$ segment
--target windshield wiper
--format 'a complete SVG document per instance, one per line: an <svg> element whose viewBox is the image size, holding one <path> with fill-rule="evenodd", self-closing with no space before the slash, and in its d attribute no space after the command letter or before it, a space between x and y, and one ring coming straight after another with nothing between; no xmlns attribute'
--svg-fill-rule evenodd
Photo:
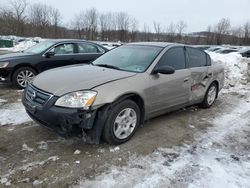
<svg viewBox="0 0 250 188"><path fill-rule="evenodd" d="M120 70L120 68L119 67L107 64L93 64L96 66L104 67L113 69Z"/></svg>

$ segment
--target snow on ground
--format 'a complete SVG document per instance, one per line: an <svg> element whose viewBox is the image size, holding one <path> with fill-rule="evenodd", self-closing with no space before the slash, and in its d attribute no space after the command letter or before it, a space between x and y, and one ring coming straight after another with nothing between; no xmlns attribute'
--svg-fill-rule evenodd
<svg viewBox="0 0 250 188"><path fill-rule="evenodd" d="M11 103L13 104L1 106L0 111L0 126L7 125L16 125L21 124L26 122L31 121L31 120L25 111L24 107L23 107L22 103Z"/></svg>
<svg viewBox="0 0 250 188"><path fill-rule="evenodd" d="M225 87L222 93L234 92L244 96L248 99L243 99L241 103L237 104L229 113L225 111L223 116L210 119L211 126L205 134L195 136L196 140L193 144L182 147L170 148L160 148L148 156L131 156L126 166L111 166L108 171L102 173L91 179L82 178L76 187L98 187L102 188L109 187L134 187L138 188L151 187L191 187L189 188L209 187L213 188L220 187L250 187L250 149L245 147L250 143L250 119L249 115L250 111L250 86L246 84L247 66L248 60L235 53L225 55L210 53L211 57L214 62L223 64L225 67Z"/></svg>
<svg viewBox="0 0 250 188"><path fill-rule="evenodd" d="M245 133L250 130L250 118L247 116L250 111L250 103L240 103L231 113L227 113L210 121L214 126L209 129L205 135L198 137L194 143L190 145L178 148L160 148L149 156L131 156L127 166L122 167L116 166L112 166L109 171L98 176L91 180L87 179L82 179L77 187L98 187L102 188L109 187L134 187L138 188L151 187L209 187L213 188L220 187L248 187L250 184L250 151L246 149L238 151L240 146L238 142L243 143L249 143L249 136ZM234 148L232 152L232 147Z"/></svg>

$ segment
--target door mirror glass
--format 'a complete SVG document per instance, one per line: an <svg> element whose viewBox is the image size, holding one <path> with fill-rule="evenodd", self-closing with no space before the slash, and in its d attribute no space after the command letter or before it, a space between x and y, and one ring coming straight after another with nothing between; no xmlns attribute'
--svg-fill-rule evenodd
<svg viewBox="0 0 250 188"><path fill-rule="evenodd" d="M174 74L175 70L173 67L167 66L162 66L155 68L156 69L152 72L155 74L159 74L157 73L162 74Z"/></svg>
<svg viewBox="0 0 250 188"><path fill-rule="evenodd" d="M49 58L55 55L55 52L51 51L48 52L44 55L48 58Z"/></svg>

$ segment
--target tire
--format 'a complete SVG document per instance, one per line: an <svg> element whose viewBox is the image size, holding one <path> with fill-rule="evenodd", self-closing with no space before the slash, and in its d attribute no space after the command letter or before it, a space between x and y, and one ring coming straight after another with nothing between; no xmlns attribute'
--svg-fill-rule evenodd
<svg viewBox="0 0 250 188"><path fill-rule="evenodd" d="M218 88L217 84L213 82L210 86L209 86L203 101L200 105L202 108L210 108L212 106L216 99L218 94Z"/></svg>
<svg viewBox="0 0 250 188"><path fill-rule="evenodd" d="M103 137L104 141L105 141L112 145L118 145L123 143L129 140L134 134L140 122L141 115L140 110L137 104L134 102L130 100L124 100L112 108L110 112L110 116L108 117L104 127L103 133ZM125 115L128 114L129 112L129 115Z"/></svg>
<svg viewBox="0 0 250 188"><path fill-rule="evenodd" d="M23 89L27 86L28 83L32 81L37 74L37 73L33 68L27 67L20 67L22 68L18 68L13 74L12 79L13 84L16 88ZM21 81L22 80L24 81Z"/></svg>

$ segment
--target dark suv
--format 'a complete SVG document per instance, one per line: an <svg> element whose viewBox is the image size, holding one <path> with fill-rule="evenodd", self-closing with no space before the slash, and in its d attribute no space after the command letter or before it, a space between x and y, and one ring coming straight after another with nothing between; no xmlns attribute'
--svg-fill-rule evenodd
<svg viewBox="0 0 250 188"><path fill-rule="evenodd" d="M58 67L70 65L75 64L90 63L103 54L109 50L100 45L91 42L79 40L47 40L36 45L20 53L13 53L0 56L0 82L12 82L16 87L21 88L25 88L30 81L38 74L46 70Z"/></svg>

